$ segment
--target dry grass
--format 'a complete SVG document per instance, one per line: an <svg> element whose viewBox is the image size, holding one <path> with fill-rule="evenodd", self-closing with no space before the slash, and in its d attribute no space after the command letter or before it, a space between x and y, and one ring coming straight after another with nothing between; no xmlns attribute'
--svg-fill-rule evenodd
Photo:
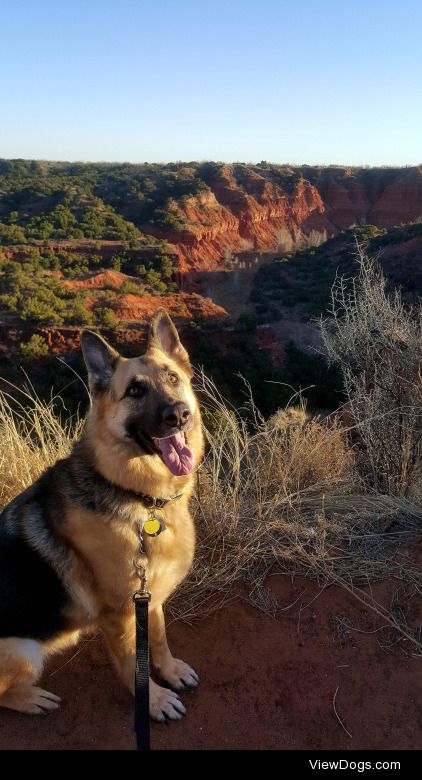
<svg viewBox="0 0 422 780"><path fill-rule="evenodd" d="M22 390L10 385L10 392L0 392L0 506L3 506L35 480L48 467L60 458L66 457L70 450L73 440L78 437L82 426L82 420L70 420L59 399L54 397L47 403L38 398L32 386L29 383L27 388ZM57 412L57 407L62 407L63 418Z"/></svg>
<svg viewBox="0 0 422 780"><path fill-rule="evenodd" d="M341 426L335 417L323 419L319 417L309 417L303 405L279 410L266 422L262 420L258 446L260 460L267 474L272 490L276 493L281 489L286 495L296 492L301 492L315 486L333 485L347 477L356 480L353 455L347 443Z"/></svg>

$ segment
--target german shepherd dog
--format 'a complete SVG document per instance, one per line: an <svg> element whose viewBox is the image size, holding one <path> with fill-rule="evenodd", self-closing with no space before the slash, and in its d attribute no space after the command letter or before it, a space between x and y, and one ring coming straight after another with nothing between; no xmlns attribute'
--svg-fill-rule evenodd
<svg viewBox="0 0 422 780"><path fill-rule="evenodd" d="M92 401L82 436L67 459L60 460L6 507L0 516L0 706L34 715L58 708L60 698L36 685L46 658L55 651L75 643L83 631L101 630L123 683L133 692L135 661L135 625L132 595L139 585L134 566L140 535L153 499L166 499L160 512L165 530L154 538L144 536L144 547L148 562L148 589L151 593L149 625L152 664L169 687L162 687L150 678L150 715L154 720L180 719L186 711L176 691L198 685L198 675L189 665L173 657L167 645L163 604L190 570L194 554L195 532L188 505L193 486L193 474L203 455L203 441L199 408L191 384L192 372L187 353L169 316L160 308L151 321L146 353L139 358L125 359L95 332L83 331L82 342Z"/></svg>

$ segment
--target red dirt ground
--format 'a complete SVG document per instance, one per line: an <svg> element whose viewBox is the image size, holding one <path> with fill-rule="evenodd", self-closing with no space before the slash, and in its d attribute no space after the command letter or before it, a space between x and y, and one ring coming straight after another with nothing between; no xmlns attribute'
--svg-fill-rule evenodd
<svg viewBox="0 0 422 780"><path fill-rule="evenodd" d="M380 646L387 638L384 631L373 633L382 624L349 594L333 586L321 592L313 583L298 577L293 583L286 577L276 574L268 581L284 606L299 600L278 619L268 618L240 599L233 600L219 611L194 626L179 623L169 626L169 639L176 655L192 663L202 678L197 692L182 694L189 713L182 722L165 725L152 724L152 749L422 749L422 661L406 655L413 649L408 641L398 643L388 650ZM0 710L0 749L65 749L69 750L134 749L131 700L119 684L100 638L86 642L75 658L75 650L54 658L44 676L42 685L64 698L61 710L44 717L27 716L4 710ZM374 596L388 605L396 586L386 582L373 587ZM337 687L336 710L351 737L343 729L334 713L333 700ZM413 609L412 622L422 619ZM344 630L346 616L352 628Z"/></svg>

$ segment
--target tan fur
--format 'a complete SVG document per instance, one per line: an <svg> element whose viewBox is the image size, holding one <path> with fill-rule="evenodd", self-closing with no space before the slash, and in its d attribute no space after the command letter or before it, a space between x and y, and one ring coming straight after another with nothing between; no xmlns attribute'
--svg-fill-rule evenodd
<svg viewBox="0 0 422 780"><path fill-rule="evenodd" d="M162 606L186 575L192 563L195 543L194 525L188 506L193 487L194 474L175 478L158 456L140 455L135 443L124 439L121 434L127 414L127 404L122 398L129 381L139 375L150 384L152 404L155 392L159 392L163 364L181 378L174 396L190 404L194 418L193 428L187 435L188 444L195 452L196 468L204 454L199 408L190 384L189 368L184 350L178 361L163 353L152 338L145 360L119 357L108 390L94 398L86 423L85 436L95 456L96 469L107 479L127 489L158 497L170 497L183 488L185 495L161 509L167 528L159 537L144 540L148 561L148 587L152 595L150 607L150 641L152 661L167 682L180 690L184 684L195 685L195 673L185 664L172 656L167 644ZM67 616L68 630L46 643L36 642L39 658L76 641L80 630L99 629L103 632L115 664L125 685L133 691L135 656L135 628L132 595L138 584L133 564L139 544L138 528L147 510L135 500L128 520L111 519L69 504L58 533L72 552L73 562L67 575L73 598ZM22 645L25 640L0 640L0 704L27 712L38 712L40 707L51 708L57 699L33 686L42 668L31 662L29 650L34 654L34 647ZM158 720L181 717L183 708L175 693L150 681L150 714ZM171 398L172 390L167 388L165 392ZM22 683L27 691L22 696Z"/></svg>

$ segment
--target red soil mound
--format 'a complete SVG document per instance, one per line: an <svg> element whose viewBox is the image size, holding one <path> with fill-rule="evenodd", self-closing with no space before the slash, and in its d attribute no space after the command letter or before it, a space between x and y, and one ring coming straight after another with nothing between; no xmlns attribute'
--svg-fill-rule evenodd
<svg viewBox="0 0 422 780"><path fill-rule="evenodd" d="M90 289L103 289L111 286L119 289L125 281L132 281L132 278L122 273L110 270L106 270L99 273L92 275L81 280L68 280L63 283L71 287Z"/></svg>
<svg viewBox="0 0 422 780"><path fill-rule="evenodd" d="M223 321L228 318L227 312L221 307L215 304L209 298L202 298L194 294L180 294L161 296L145 295L139 296L132 294L122 295L114 304L114 311L120 320L148 322L159 306L163 306L177 322L182 323L196 318L214 322Z"/></svg>

